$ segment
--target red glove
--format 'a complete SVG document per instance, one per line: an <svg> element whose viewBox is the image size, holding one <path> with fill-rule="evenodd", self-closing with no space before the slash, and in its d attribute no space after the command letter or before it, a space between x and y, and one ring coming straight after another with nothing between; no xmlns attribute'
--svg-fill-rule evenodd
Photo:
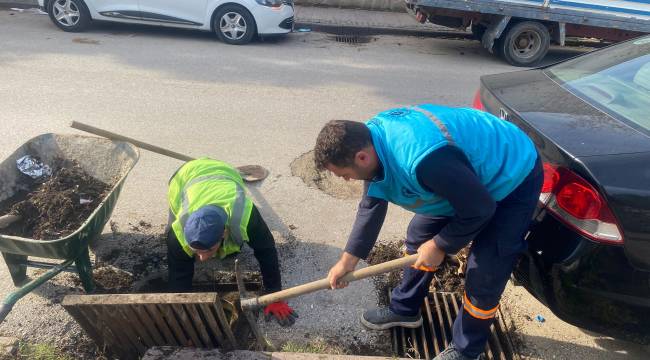
<svg viewBox="0 0 650 360"><path fill-rule="evenodd" d="M268 322L272 316L277 320L280 325L285 326L289 326L293 325L298 317L297 313L284 301L280 301L267 305L264 309L265 318Z"/></svg>

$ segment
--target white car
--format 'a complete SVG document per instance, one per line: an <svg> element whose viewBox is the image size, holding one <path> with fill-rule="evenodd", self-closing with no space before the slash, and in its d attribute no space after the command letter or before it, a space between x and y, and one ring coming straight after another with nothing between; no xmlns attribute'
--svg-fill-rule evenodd
<svg viewBox="0 0 650 360"><path fill-rule="evenodd" d="M293 0L38 0L41 8L47 11L54 24L65 31L77 32L85 29L93 20L156 25L208 31L214 31L221 40L229 44L241 45L250 42L256 34L261 36L285 34L293 30Z"/></svg>

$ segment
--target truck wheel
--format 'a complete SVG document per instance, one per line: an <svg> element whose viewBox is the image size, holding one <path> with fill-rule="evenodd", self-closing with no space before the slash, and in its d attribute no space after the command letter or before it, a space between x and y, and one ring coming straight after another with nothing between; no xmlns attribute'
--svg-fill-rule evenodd
<svg viewBox="0 0 650 360"><path fill-rule="evenodd" d="M544 58L548 51L550 46L550 35L548 29L542 23L531 21L523 21L515 24L507 29L495 43L495 52L512 65L516 66L525 67L532 66Z"/></svg>

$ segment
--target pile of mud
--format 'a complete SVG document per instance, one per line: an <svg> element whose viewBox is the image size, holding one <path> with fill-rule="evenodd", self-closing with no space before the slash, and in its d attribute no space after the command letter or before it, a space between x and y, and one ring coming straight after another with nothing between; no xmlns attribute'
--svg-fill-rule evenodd
<svg viewBox="0 0 650 360"><path fill-rule="evenodd" d="M134 276L128 272L111 265L103 265L93 269L93 279L97 288L96 293L105 293L109 294L114 293L130 293L134 280ZM80 286L81 282L79 278L75 276L72 278L75 285Z"/></svg>
<svg viewBox="0 0 650 360"><path fill-rule="evenodd" d="M396 259L403 255L402 245L402 241L390 241L392 242L381 243L377 243L365 261L370 265L374 265ZM395 270L388 273L374 277L373 280L378 296L378 306L386 306L390 303L389 296L389 292L400 283L402 276L402 270Z"/></svg>
<svg viewBox="0 0 650 360"><path fill-rule="evenodd" d="M467 260L468 248L465 248L456 255L447 258L435 273L433 280L430 286L430 290L434 292L449 292L463 294L464 290L464 277ZM391 241L393 242L377 243L366 260L369 265L374 265L396 259L403 256L403 241ZM389 298L389 294L390 290L398 286L402 277L402 270L396 270L389 273L377 276L373 280L377 293L379 306L386 306L390 303Z"/></svg>
<svg viewBox="0 0 650 360"><path fill-rule="evenodd" d="M431 290L437 291L457 293L462 295L464 292L464 278L467 261L468 246L460 251L457 255L447 259L441 268L434 274L434 280L431 285Z"/></svg>
<svg viewBox="0 0 650 360"><path fill-rule="evenodd" d="M2 231L3 234L11 235L40 240L49 240L62 238L72 233L80 227L101 202L110 190L110 186L90 176L75 162L64 160L56 160L53 165L53 174L42 183L26 179L28 189L20 192L0 204L0 215L19 215L21 219Z"/></svg>
<svg viewBox="0 0 650 360"><path fill-rule="evenodd" d="M319 189L327 194L340 199L356 199L360 198L363 190L363 182L354 180L348 181L337 177L328 171L318 171L315 166L314 159L314 153L311 151L300 156L291 163L291 167L292 175L301 178L308 186Z"/></svg>

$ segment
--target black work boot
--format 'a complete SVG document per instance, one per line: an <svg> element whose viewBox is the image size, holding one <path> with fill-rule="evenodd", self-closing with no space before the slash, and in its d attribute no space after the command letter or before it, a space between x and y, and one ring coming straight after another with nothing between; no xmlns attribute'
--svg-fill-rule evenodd
<svg viewBox="0 0 650 360"><path fill-rule="evenodd" d="M394 313L387 307L381 307L374 309L368 310L363 313L361 317L361 322L366 328L374 330L383 330L398 326L410 328L416 328L422 325L422 317L420 313L414 316L405 316Z"/></svg>
<svg viewBox="0 0 650 360"><path fill-rule="evenodd" d="M433 360L478 360L482 357L476 357L474 358L466 356L456 349L452 342L448 347L436 356Z"/></svg>

